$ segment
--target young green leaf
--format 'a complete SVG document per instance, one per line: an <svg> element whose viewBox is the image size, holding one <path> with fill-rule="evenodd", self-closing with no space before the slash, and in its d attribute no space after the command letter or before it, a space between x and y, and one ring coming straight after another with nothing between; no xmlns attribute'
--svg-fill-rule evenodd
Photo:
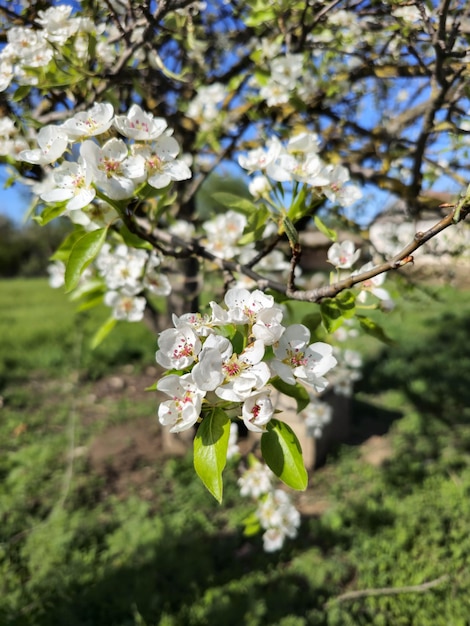
<svg viewBox="0 0 470 626"><path fill-rule="evenodd" d="M273 472L277 476L287 485L292 488L298 490L305 490L308 483L308 475L304 465L300 443L292 429L286 424L281 421L273 418L267 425L267 431L261 436L261 450L264 460Z"/></svg>
<svg viewBox="0 0 470 626"><path fill-rule="evenodd" d="M249 536L254 536L260 531L261 527L259 519L255 512L253 512L242 521L244 528L243 534L248 537Z"/></svg>
<svg viewBox="0 0 470 626"><path fill-rule="evenodd" d="M91 341L90 346L93 351L106 337L109 333L113 330L117 323L117 319L110 317L101 325L95 333Z"/></svg>
<svg viewBox="0 0 470 626"><path fill-rule="evenodd" d="M98 254L106 238L107 228L92 231L87 233L77 241L75 243L71 251L67 264L65 274L65 282L66 292L72 291L78 283L81 275L86 268L94 259Z"/></svg>
<svg viewBox="0 0 470 626"><path fill-rule="evenodd" d="M310 402L310 398L308 393L304 386L298 383L294 385L289 384L285 382L279 377L276 377L270 381L275 389L286 395L295 399L297 403L297 412L302 411Z"/></svg>
<svg viewBox="0 0 470 626"><path fill-rule="evenodd" d="M253 242L261 240L264 231L270 215L268 210L265 205L261 205L247 217L247 224L245 228L245 233L239 240L239 245L246 245Z"/></svg>
<svg viewBox="0 0 470 626"><path fill-rule="evenodd" d="M342 309L336 299L326 298L320 302L320 310L324 327L328 333L332 333L342 325L344 320Z"/></svg>
<svg viewBox="0 0 470 626"><path fill-rule="evenodd" d="M355 310L355 303L356 299L354 293L348 290L343 292L342 292L336 296L336 300L341 310L343 317L350 318L354 316Z"/></svg>
<svg viewBox="0 0 470 626"><path fill-rule="evenodd" d="M358 315L357 318L359 321L362 329L368 334L374 337L384 343L390 345L394 345L395 341L389 337L381 326L371 319L364 316Z"/></svg>
<svg viewBox="0 0 470 626"><path fill-rule="evenodd" d="M41 226L43 226L60 216L65 210L66 203L65 201L61 203L55 203L54 205L48 206L44 209L40 215L36 215L33 219Z"/></svg>
<svg viewBox="0 0 470 626"><path fill-rule="evenodd" d="M309 329L312 335L316 332L322 321L321 315L318 311L313 313L309 313L302 318L301 323Z"/></svg>
<svg viewBox="0 0 470 626"><path fill-rule="evenodd" d="M292 248L299 244L299 236L297 231L292 221L286 216L282 219L282 225L285 232L288 238L290 244Z"/></svg>
<svg viewBox="0 0 470 626"><path fill-rule="evenodd" d="M224 411L216 408L208 415L204 417L198 428L194 441L194 465L196 472L206 487L219 503L222 501L223 489L222 471L225 469L230 430L230 421Z"/></svg>
<svg viewBox="0 0 470 626"><path fill-rule="evenodd" d="M337 240L337 235L336 231L327 227L324 223L319 217L320 216L316 215L314 217L314 221L316 226L320 232L321 232L331 240L331 241L336 242Z"/></svg>
<svg viewBox="0 0 470 626"><path fill-rule="evenodd" d="M307 194L307 188L304 184L296 195L292 204L288 212L288 216L290 220L294 223L300 219L306 212L305 202Z"/></svg>
<svg viewBox="0 0 470 626"><path fill-rule="evenodd" d="M71 251L75 244L83 235L83 231L77 229L68 234L62 242L59 247L50 258L51 261L61 261L64 263L66 263L70 255Z"/></svg>
<svg viewBox="0 0 470 626"><path fill-rule="evenodd" d="M247 216L251 215L253 212L257 212L259 207L248 199L231 193L223 192L215 192L212 196L215 200L226 208L233 209L246 215Z"/></svg>

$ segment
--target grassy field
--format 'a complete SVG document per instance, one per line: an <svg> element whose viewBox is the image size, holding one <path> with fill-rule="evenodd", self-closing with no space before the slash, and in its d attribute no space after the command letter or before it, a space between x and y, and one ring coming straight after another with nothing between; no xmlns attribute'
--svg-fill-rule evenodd
<svg viewBox="0 0 470 626"><path fill-rule="evenodd" d="M426 292L410 292L383 324L397 344L386 348L372 340L359 342L368 357L353 408L353 441L331 455L325 467L313 473L308 491L298 497L303 520L298 540L288 542L279 554L263 554L260 537L243 537L241 521L252 509L237 493L235 471L227 471L224 506L218 506L194 477L190 455L168 458L163 452L154 395L143 390L155 380L154 360L155 336L141 325L122 324L95 353L87 345L103 313L77 315L61 293L49 289L45 280L17 280L0 282L0 626L211 626L215 624L257 626L386 626L464 626L470 623L470 417L469 294L446 287Z"/></svg>

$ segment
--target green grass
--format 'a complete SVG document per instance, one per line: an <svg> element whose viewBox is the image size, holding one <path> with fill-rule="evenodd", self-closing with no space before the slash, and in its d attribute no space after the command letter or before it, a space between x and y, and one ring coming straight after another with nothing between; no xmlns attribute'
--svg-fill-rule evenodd
<svg viewBox="0 0 470 626"><path fill-rule="evenodd" d="M16 279L0 282L0 386L12 377L20 378L35 372L41 372L50 375L80 369L86 377L97 378L119 365L136 362L153 363L156 346L156 337L142 324L119 324L113 333L93 352L89 347L94 333L110 312L106 307L90 312L77 313L75 305L69 301L62 290L49 289L46 279Z"/></svg>
<svg viewBox="0 0 470 626"><path fill-rule="evenodd" d="M287 542L280 553L263 554L260 537L244 538L240 525L251 505L238 497L235 468L227 468L224 506L218 506L194 475L191 456L167 459L152 450L152 424L156 423L154 394L140 395L127 386L119 394L104 386L109 374L126 379L122 365L133 360L136 375L154 362L155 338L144 326L121 325L95 354L87 346L96 324L107 312L91 317L77 316L62 294L49 289L44 281L0 281L0 393L3 399L0 423L0 622L1 626L207 626L215 624L258 626L465 626L470 616L470 578L467 565L470 558L470 420L465 410L470 404L466 388L468 334L469 294L446 288L436 291L442 302L433 304L428 295L410 294L382 323L397 345L384 348L368 339L364 344L367 362L354 407L355 426L360 429L366 419L379 426L385 423L393 456L380 468L366 463L357 446L343 446L324 468L313 475L307 496L310 501L325 499L330 503L323 514L304 515L298 539ZM421 593L403 593L337 601L338 595L350 590L415 586L444 576L438 585ZM148 438L148 452L143 458L133 454L135 437Z"/></svg>

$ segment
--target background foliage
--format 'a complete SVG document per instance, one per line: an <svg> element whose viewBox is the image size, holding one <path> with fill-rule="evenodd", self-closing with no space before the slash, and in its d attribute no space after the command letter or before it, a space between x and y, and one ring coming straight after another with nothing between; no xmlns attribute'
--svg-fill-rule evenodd
<svg viewBox="0 0 470 626"><path fill-rule="evenodd" d="M388 460L379 467L369 461L367 444L342 446L311 478L309 490L299 498L303 524L297 540L287 542L281 552L270 556L261 551L261 538L244 538L241 522L250 510L250 503L239 498L233 471L227 475L224 508L218 506L194 475L190 456L165 459L157 443L154 393L133 396L132 384L146 385L145 365L153 361L154 336L139 326L124 324L103 345L103 352L88 353L87 342L93 333L93 321L74 316L70 305L42 281L17 280L0 283L1 392L0 603L0 622L6 626L96 626L239 624L328 625L465 624L469 611L469 580L466 565L470 556L468 529L470 477L470 426L467 415L456 409L469 397L457 395L445 414L428 401L437 382L442 385L443 400L453 397L454 377L465 366L470 300L467 293L448 288L433 288L426 294L417 292L388 317L387 331L397 342L385 352L370 339L368 365L355 402L353 440L358 444L371 435L387 432ZM355 589L414 585L447 576L427 592L335 601L338 594ZM436 377L427 379L428 359L405 360L411 337L416 355L434 355ZM410 395L397 373L403 370L410 380L429 381ZM456 310L451 324L440 314L448 308ZM452 354L450 376L445 376L445 354ZM137 431L151 442L145 453ZM116 379L126 382L125 389L110 385ZM455 343L441 327L457 332ZM141 346L141 354L129 353L129 346ZM124 367L134 359L134 368Z"/></svg>

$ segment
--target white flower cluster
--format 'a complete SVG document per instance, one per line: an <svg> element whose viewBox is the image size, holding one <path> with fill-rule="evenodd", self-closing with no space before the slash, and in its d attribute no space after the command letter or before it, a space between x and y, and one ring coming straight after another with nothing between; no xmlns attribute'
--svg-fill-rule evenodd
<svg viewBox="0 0 470 626"><path fill-rule="evenodd" d="M317 398L312 398L310 403L307 406L300 414L303 419L304 419L307 432L308 435L317 439L321 438L324 430L325 426L331 422L333 411L331 405Z"/></svg>
<svg viewBox="0 0 470 626"><path fill-rule="evenodd" d="M201 224L206 236L201 241L207 249L218 258L229 259L237 258L241 264L249 264L258 253L254 242L243 245L240 242L248 221L245 215L233 210L229 210ZM254 271L262 272L264 276L275 279L279 277L279 273L284 277L290 270L290 265L285 256L284 252L278 249L274 249L264 256L253 267ZM237 280L237 286L249 289L254 287L254 281L245 275L238 275ZM268 222L261 237L263 240L277 232L276 225L272 222ZM194 236L194 231L188 234L187 221L184 229L169 229L176 234L181 230L181 236ZM301 273L301 267L296 267L296 276L298 281Z"/></svg>
<svg viewBox="0 0 470 626"><path fill-rule="evenodd" d="M264 531L263 536L263 547L266 552L272 552L278 550L282 547L286 537L295 538L300 524L300 513L292 503L288 494L283 490L273 488L273 475L269 468L253 457L249 458L249 467L243 472L238 481L241 496L250 496L259 502L255 515Z"/></svg>
<svg viewBox="0 0 470 626"><path fill-rule="evenodd" d="M160 423L170 426L170 432L178 432L191 428L200 418L204 403L208 408L218 406L242 419L249 431L263 432L275 411L271 398L270 379L278 375L287 384L303 383L317 392L323 391L329 383L323 376L337 364L331 345L321 342L310 344L310 332L304 325L296 324L286 327L282 325L283 311L274 301L273 297L256 290L252 292L242 288L232 288L225 294L225 308L211 301L211 314L204 317L199 314L188 314L174 318L174 327L160 333L156 360L164 369L179 372L166 375L157 383L157 389L171 398L159 405L158 412Z"/></svg>
<svg viewBox="0 0 470 626"><path fill-rule="evenodd" d="M362 356L358 351L347 348L345 349L336 348L334 352L339 364L335 370L334 382L332 380L333 388L336 394L349 397L353 396L353 387L355 382L361 379L361 371L363 364Z"/></svg>
<svg viewBox="0 0 470 626"><path fill-rule="evenodd" d="M240 253L241 249L237 244L242 235L247 223L246 217L240 213L230 210L225 213L218 215L214 218L203 223L204 230L207 236L203 241L206 248L216 256L220 258L231 259Z"/></svg>
<svg viewBox="0 0 470 626"><path fill-rule="evenodd" d="M105 243L92 266L87 268L81 278L80 291L86 291L88 283L92 289L97 276L101 278L105 285L104 303L112 309L114 319L132 322L136 322L142 320L147 301L143 294L151 294L159 296L167 296L171 291L171 286L168 278L157 269L161 262L156 253L141 249L130 248L122 243L112 248L109 243ZM57 288L64 284L65 265L56 261L48 267L50 287Z"/></svg>
<svg viewBox="0 0 470 626"><path fill-rule="evenodd" d="M73 9L72 5L62 5L38 11L37 28L28 28L21 26L13 26L6 31L7 42L0 54L0 91L6 90L14 79L20 84L37 85L39 81L37 72L31 72L31 68L45 68L58 53L58 49L62 46L72 37L77 37L78 42L80 36L97 31L95 25L89 18L77 17L72 16Z"/></svg>
<svg viewBox="0 0 470 626"><path fill-rule="evenodd" d="M23 137L19 136L18 131L13 120L6 116L0 118L0 156L15 156L28 147L27 143Z"/></svg>
<svg viewBox="0 0 470 626"><path fill-rule="evenodd" d="M343 269L351 269L360 256L360 250L356 250L353 241L346 240L340 243L334 243L329 249L327 253L328 261L334 265L338 270ZM393 304L390 293L382 287L387 275L383 273L364 281L359 285L360 291L357 300L362 303L366 301L368 292L386 304L390 308ZM352 272L351 276L358 275L373 269L375 264L368 262L358 269Z"/></svg>
<svg viewBox="0 0 470 626"><path fill-rule="evenodd" d="M227 94L227 88L221 83L214 83L208 86L203 86L199 87L196 94L189 104L186 115L199 123L199 130L206 131L211 129L224 118L221 112L222 104Z"/></svg>
<svg viewBox="0 0 470 626"><path fill-rule="evenodd" d="M347 184L349 180L349 173L345 167L325 164L318 155L319 143L317 135L310 133L302 133L291 138L285 147L276 136L267 141L266 148L257 148L239 156L239 165L250 173L260 171L275 182L295 182L303 183L315 189L319 195L324 195L332 202L336 202L345 207L349 206L362 197L361 191L353 185Z"/></svg>
<svg viewBox="0 0 470 626"><path fill-rule="evenodd" d="M328 261L338 269L350 269L358 259L360 255L360 249L356 250L353 241L346 240L340 243L334 243L328 250L327 255Z"/></svg>
<svg viewBox="0 0 470 626"><path fill-rule="evenodd" d="M113 107L110 103L98 103L87 111L77 113L61 124L44 126L37 135L38 147L20 152L19 159L33 164L48 165L57 162L65 154L77 154L72 145L79 143L77 160L64 160L52 170L48 186L39 196L46 203L65 202L67 211L81 210L90 205L98 195L98 191L108 199L117 201L132 198L141 186L147 184L156 189L163 189L173 181L185 180L191 177L191 172L185 161L176 158L180 149L165 120L143 111L139 105L133 104L126 115L115 115ZM112 128L127 140L112 135Z"/></svg>

